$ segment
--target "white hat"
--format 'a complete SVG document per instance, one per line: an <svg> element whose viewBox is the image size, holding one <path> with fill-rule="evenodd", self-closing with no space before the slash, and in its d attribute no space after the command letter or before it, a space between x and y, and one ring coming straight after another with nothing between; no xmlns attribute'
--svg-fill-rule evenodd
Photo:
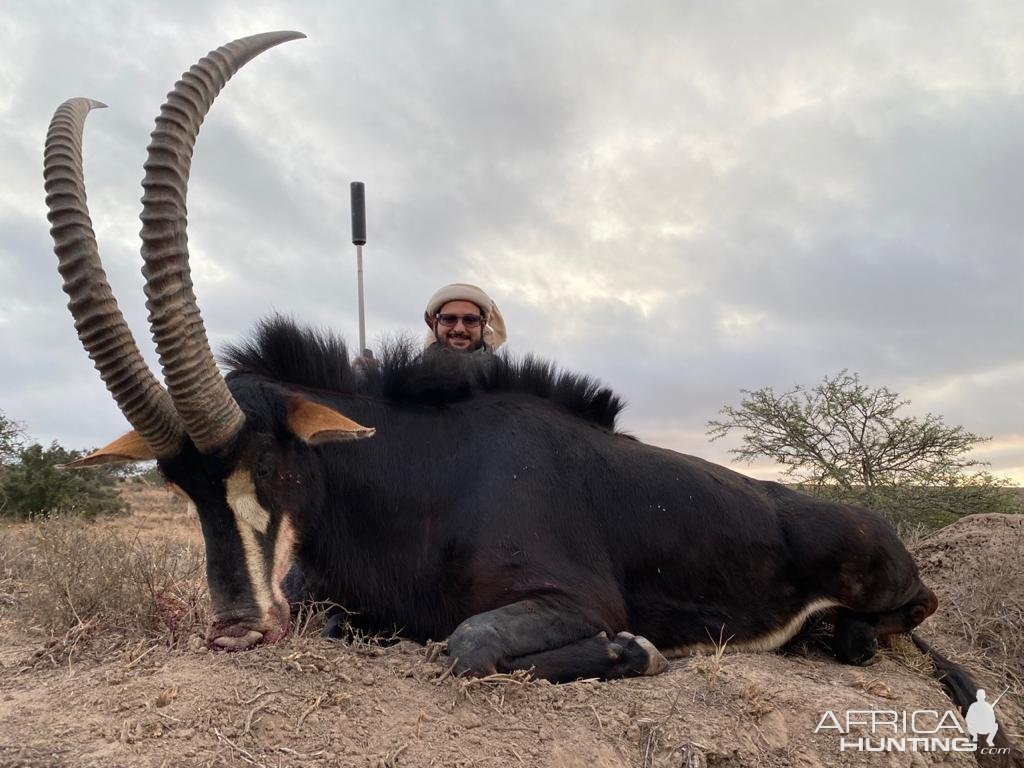
<svg viewBox="0 0 1024 768"><path fill-rule="evenodd" d="M452 301L468 301L478 306L483 314L485 326L482 336L484 342L493 350L497 350L508 339L503 318L496 304L484 291L475 285L464 283L453 283L438 290L429 300L423 316L428 325L432 325L433 318L445 304ZM428 346L437 340L432 333L428 340Z"/></svg>

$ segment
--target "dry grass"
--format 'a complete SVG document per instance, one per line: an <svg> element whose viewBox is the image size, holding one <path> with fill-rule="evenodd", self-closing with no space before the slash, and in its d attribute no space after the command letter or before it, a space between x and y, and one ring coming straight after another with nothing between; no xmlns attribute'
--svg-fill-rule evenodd
<svg viewBox="0 0 1024 768"><path fill-rule="evenodd" d="M934 665L929 657L918 649L911 639L909 634L890 635L885 641L882 652L892 657L905 666L925 675L932 675L935 669Z"/></svg>
<svg viewBox="0 0 1024 768"><path fill-rule="evenodd" d="M898 535L908 549L911 549L926 539L935 532L934 528L920 522L906 521L895 523L895 527Z"/></svg>
<svg viewBox="0 0 1024 768"><path fill-rule="evenodd" d="M949 608L951 622L958 632L967 650L961 660L985 669L1010 686L1014 697L1024 696L1024 526L1019 528L1001 542L1001 556L966 559L953 565L951 577L944 585L946 604Z"/></svg>
<svg viewBox="0 0 1024 768"><path fill-rule="evenodd" d="M205 628L207 604L203 555L191 547L168 543L143 544L81 521L54 519L8 533L0 543L0 611L16 618L24 625L49 637L43 657L64 662L101 640L105 649L126 648L141 641L175 647L186 643Z"/></svg>
<svg viewBox="0 0 1024 768"><path fill-rule="evenodd" d="M1024 600L1018 590L1007 589L1012 580L1019 580L1024 572L1024 553L1019 548L1015 560L1003 560L980 572L972 573L969 578L959 579L951 585L959 593L953 602L952 610L958 621L960 632L971 655L998 677L1003 678L1016 696L1024 695Z"/></svg>
<svg viewBox="0 0 1024 768"><path fill-rule="evenodd" d="M710 642L713 648L712 652L705 653L699 651L695 653L691 666L704 676L708 690L713 690L723 667L723 658L732 636L724 637L724 626L717 639L709 634Z"/></svg>
<svg viewBox="0 0 1024 768"><path fill-rule="evenodd" d="M299 605L297 612L292 616L292 634L297 637L307 637L320 636L327 623L328 618L334 610L340 610L341 606L329 601L318 602L306 601Z"/></svg>

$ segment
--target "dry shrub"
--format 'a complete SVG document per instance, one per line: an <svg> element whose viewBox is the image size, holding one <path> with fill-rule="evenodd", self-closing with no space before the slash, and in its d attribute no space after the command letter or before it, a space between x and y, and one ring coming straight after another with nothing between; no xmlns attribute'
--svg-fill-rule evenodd
<svg viewBox="0 0 1024 768"><path fill-rule="evenodd" d="M59 467L82 456L84 452L67 450L55 442L46 448L37 444L18 449L15 459L0 463L0 515L21 520L52 516L68 516L90 518L105 514L117 514L125 511L125 506L119 495L120 471L113 467L104 467L85 472L64 472Z"/></svg>
<svg viewBox="0 0 1024 768"><path fill-rule="evenodd" d="M723 659L732 636L726 637L724 633L724 627L721 627L717 639L708 632L708 636L713 650L710 652L698 651L693 654L690 666L704 676L708 690L713 689L723 668Z"/></svg>
<svg viewBox="0 0 1024 768"><path fill-rule="evenodd" d="M0 610L16 617L31 628L56 637L74 637L76 648L88 645L87 640L101 638L114 644L145 639L177 646L205 627L207 602L202 554L190 547L172 543L145 544L76 520L47 520L0 541Z"/></svg>
<svg viewBox="0 0 1024 768"><path fill-rule="evenodd" d="M337 610L344 610L341 606L329 601L319 601L305 600L298 605L292 617L292 634L296 637L320 637L332 613Z"/></svg>

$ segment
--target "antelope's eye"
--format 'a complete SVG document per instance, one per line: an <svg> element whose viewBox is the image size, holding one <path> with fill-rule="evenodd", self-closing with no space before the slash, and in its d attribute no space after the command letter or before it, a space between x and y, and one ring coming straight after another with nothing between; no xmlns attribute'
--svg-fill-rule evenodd
<svg viewBox="0 0 1024 768"><path fill-rule="evenodd" d="M272 455L268 453L261 456L257 462L255 469L255 476L259 479L266 479L271 475L274 469L274 463Z"/></svg>

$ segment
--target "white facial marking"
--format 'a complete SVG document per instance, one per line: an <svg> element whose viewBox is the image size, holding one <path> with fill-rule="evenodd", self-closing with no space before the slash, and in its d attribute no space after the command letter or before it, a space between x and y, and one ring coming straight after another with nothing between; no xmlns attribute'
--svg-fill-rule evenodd
<svg viewBox="0 0 1024 768"><path fill-rule="evenodd" d="M797 633L807 618L812 614L827 608L841 605L837 600L822 598L809 603L782 626L762 636L741 641L729 641L726 646L726 651L750 651L755 652L773 650L783 645ZM702 642L663 650L664 655L669 658L676 658L700 651L715 652L715 644L711 642ZM723 639L728 637L728 625Z"/></svg>
<svg viewBox="0 0 1024 768"><path fill-rule="evenodd" d="M289 519L285 516L280 523L275 544L271 587L275 596L280 603L287 603L287 599L281 588L281 584L290 569L292 562L295 539L294 529Z"/></svg>
<svg viewBox="0 0 1024 768"><path fill-rule="evenodd" d="M273 596L268 587L263 551L256 539L256 531L265 534L269 526L270 515L257 501L251 475L248 470L238 469L228 477L225 483L228 503L234 514L243 548L246 566L252 588L253 594L262 616L269 616L274 602Z"/></svg>
<svg viewBox="0 0 1024 768"><path fill-rule="evenodd" d="M270 515L258 502L251 474L248 470L240 469L230 475L225 482L227 499L236 516L262 534L266 534L270 520Z"/></svg>

